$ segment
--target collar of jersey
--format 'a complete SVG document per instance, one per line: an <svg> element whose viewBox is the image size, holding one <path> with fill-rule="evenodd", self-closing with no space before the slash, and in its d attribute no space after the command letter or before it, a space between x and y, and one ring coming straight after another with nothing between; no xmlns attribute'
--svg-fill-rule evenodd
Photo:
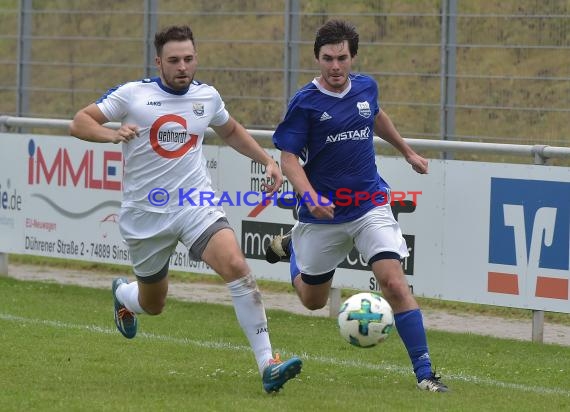
<svg viewBox="0 0 570 412"><path fill-rule="evenodd" d="M348 86L340 93L336 93L328 90L323 87L315 77L312 82L322 93L334 97L341 98L345 96L349 93L351 89L352 83L350 76L349 75L348 82Z"/></svg>
<svg viewBox="0 0 570 412"><path fill-rule="evenodd" d="M164 91L170 94L179 95L183 95L187 93L189 89L189 87L186 88L181 90L175 90L170 88L163 84L161 78L156 76L155 80L158 86Z"/></svg>

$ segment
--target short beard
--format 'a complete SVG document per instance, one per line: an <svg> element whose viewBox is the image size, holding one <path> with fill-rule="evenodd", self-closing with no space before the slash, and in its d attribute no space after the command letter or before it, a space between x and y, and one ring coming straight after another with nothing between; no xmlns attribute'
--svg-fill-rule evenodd
<svg viewBox="0 0 570 412"><path fill-rule="evenodd" d="M189 81L188 84L182 87L171 83L167 81L163 71L160 72L160 73L165 85L171 89L178 91L186 89L189 87L193 80L193 76Z"/></svg>

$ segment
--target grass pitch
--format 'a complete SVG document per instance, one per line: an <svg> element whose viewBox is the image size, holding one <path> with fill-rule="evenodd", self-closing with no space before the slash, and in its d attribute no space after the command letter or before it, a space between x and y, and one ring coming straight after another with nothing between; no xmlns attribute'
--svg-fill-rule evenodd
<svg viewBox="0 0 570 412"><path fill-rule="evenodd" d="M429 411L509 411L568 410L570 403L570 348L462 334L427 331L433 361L452 391L444 395L417 391L404 347L395 332L385 343L371 349L358 349L346 344L338 333L334 319L299 316L279 311L267 311L274 350L286 357L298 354L304 361L303 373L276 395L268 395L263 391L253 356L236 320L233 308L228 306L170 300L164 313L157 317L144 316L140 318L139 336L127 341L115 329L112 318L112 299L110 291L43 283L19 281L0 276L0 402L3 411L104 411L108 410L131 411L183 410L192 411L344 411L348 410Z"/></svg>

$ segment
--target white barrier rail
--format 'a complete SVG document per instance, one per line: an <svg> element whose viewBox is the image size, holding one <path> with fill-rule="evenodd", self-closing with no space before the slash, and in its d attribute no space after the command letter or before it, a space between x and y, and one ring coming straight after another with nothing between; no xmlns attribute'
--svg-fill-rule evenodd
<svg viewBox="0 0 570 412"><path fill-rule="evenodd" d="M570 147L565 147L542 145L529 145L452 141L417 139L406 138L406 140L414 149L421 150L434 150L444 152L479 153L506 154L517 156L531 156L534 160L535 164L544 164L547 159L554 158L570 158ZM9 116L0 116L0 131L8 131L18 128L50 128L67 130L72 120L58 119L32 118ZM249 129L248 131L257 139L271 139L273 132L266 130L255 130ZM389 144L375 135L375 142L381 146L389 146ZM112 128L119 128L119 123L109 123L105 126ZM210 128L205 136L211 137L215 136L215 132Z"/></svg>

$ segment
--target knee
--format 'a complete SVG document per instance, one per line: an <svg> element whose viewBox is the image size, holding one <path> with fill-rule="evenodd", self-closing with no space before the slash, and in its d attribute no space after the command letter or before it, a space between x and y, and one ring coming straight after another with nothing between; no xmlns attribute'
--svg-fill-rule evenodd
<svg viewBox="0 0 570 412"><path fill-rule="evenodd" d="M304 307L310 310L318 310L323 308L327 305L328 297L322 297L318 296L306 297L301 296L301 301Z"/></svg>
<svg viewBox="0 0 570 412"><path fill-rule="evenodd" d="M237 276L249 273L250 270L244 257L238 254L236 254L228 259L225 263L224 267L226 272L227 273L233 276Z"/></svg>
<svg viewBox="0 0 570 412"><path fill-rule="evenodd" d="M392 276L381 280L380 283L380 287L384 295L396 300L401 300L411 293L408 285L403 276Z"/></svg>
<svg viewBox="0 0 570 412"><path fill-rule="evenodd" d="M321 309L325 307L326 306L326 302L322 303L323 302L307 302L309 303L304 303L304 305L308 310L312 310L312 311Z"/></svg>

